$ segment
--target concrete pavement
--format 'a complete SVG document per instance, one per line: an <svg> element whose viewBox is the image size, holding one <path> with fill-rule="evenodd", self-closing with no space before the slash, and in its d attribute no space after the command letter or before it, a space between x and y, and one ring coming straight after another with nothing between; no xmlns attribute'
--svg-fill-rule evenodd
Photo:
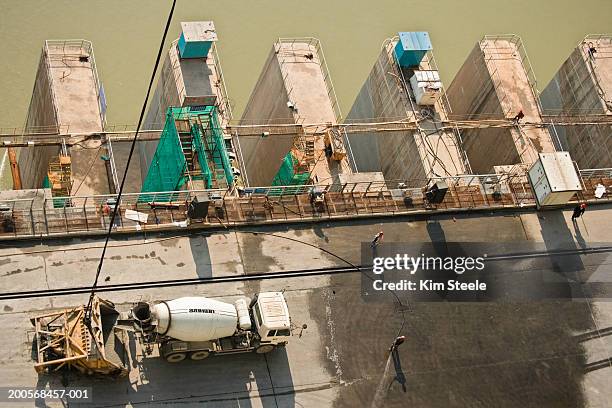
<svg viewBox="0 0 612 408"><path fill-rule="evenodd" d="M202 362L183 362L175 366L153 358L142 359L136 347L133 351L135 361L128 380L117 382L81 379L72 375L67 378L71 385L83 384L94 387L94 406L165 405L231 407L348 406L605 406L610 397L611 368L605 364L612 353L612 338L606 335L612 326L612 307L606 301L586 302L557 301L514 303L434 303L412 302L404 317L395 302L373 304L362 301L360 276L350 275L224 283L107 293L103 295L125 309L137 299L167 299L188 295L202 295L230 300L236 296L249 296L258 291L284 289L296 329L290 345L267 356L247 355L214 357ZM417 219L407 217L326 224L257 228L275 236L232 231L212 235L135 237L112 240L100 284L196 277L237 275L342 265L340 260L306 244L322 247L354 264L361 262L360 245L382 229L385 233L385 242L472 241L505 242L532 241L543 242L547 249L588 246L607 241L612 221L610 206L592 207L572 226L570 211L449 215ZM90 285L97 265L101 239L60 240L54 246L22 243L0 249L0 284L4 292ZM0 302L1 385L38 386L59 384L58 377L37 377L32 367L29 317L36 313L86 302L86 295L74 295L49 299L43 298ZM612 278L608 255L601 257L579 256L580 264L601 282ZM386 351L398 331L408 337L399 350L399 358L388 360ZM299 336L303 323L309 327Z"/></svg>

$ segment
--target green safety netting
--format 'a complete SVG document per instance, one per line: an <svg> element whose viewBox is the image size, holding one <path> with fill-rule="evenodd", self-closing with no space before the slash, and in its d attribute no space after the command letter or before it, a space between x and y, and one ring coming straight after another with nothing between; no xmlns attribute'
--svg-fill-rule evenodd
<svg viewBox="0 0 612 408"><path fill-rule="evenodd" d="M142 193L179 191L187 181L186 171L187 163L183 149L191 149L200 168L197 175L192 175L192 179L200 179L205 181L206 188L220 185L220 179L224 179L228 186L232 185L234 178L222 131L219 123L216 106L192 106L181 108L169 108L166 117L165 126L152 161L142 187ZM189 120L190 142L182 142L174 120ZM144 194L139 197L140 202L159 201L170 201L173 195L154 195Z"/></svg>
<svg viewBox="0 0 612 408"><path fill-rule="evenodd" d="M53 198L52 203L53 201L53 207L56 208L61 208L66 207L71 205L70 203L70 199L68 198ZM44 179L42 184L42 188L51 188L51 183L47 174Z"/></svg>
<svg viewBox="0 0 612 408"><path fill-rule="evenodd" d="M234 180L233 171L227 151L225 141L222 130L220 126L216 110L216 107L213 107L213 111L210 116L210 122L212 137L214 141L215 148L218 153L213 155L216 164L224 169L225 176L228 186L232 185Z"/></svg>
<svg viewBox="0 0 612 408"><path fill-rule="evenodd" d="M208 189L212 184L212 172L208 164L205 154L200 154L206 150L203 144L202 135L199 128L197 124L193 124L191 128L192 134L197 135L193 139L198 161L202 173L202 177Z"/></svg>
<svg viewBox="0 0 612 408"><path fill-rule="evenodd" d="M178 190L186 182L184 174L185 172L186 161L175 124L172 107L167 111L165 125L149 168L141 190L143 192L162 192ZM152 201L154 198L152 195L141 195L138 201ZM159 200L156 196L155 200Z"/></svg>
<svg viewBox="0 0 612 408"><path fill-rule="evenodd" d="M298 162L298 161L290 151L283 160L279 170L272 181L272 186L280 186L303 185L308 184L310 176L309 172L301 173L295 173L294 170ZM284 193L289 194L291 193L290 189L285 189Z"/></svg>

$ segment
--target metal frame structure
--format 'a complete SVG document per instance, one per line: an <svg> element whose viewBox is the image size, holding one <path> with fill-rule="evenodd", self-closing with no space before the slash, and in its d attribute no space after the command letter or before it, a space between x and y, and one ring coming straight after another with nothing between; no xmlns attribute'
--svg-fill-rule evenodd
<svg viewBox="0 0 612 408"><path fill-rule="evenodd" d="M166 123L148 172L143 182L142 193L148 193L160 188L186 189L194 189L194 180L203 180L206 188L226 188L233 187L234 178L226 149L225 142L217 113L217 106L207 106L196 109L192 107L176 108L169 108L166 114ZM148 194L142 200L149 201ZM190 152L187 157L186 151Z"/></svg>
<svg viewBox="0 0 612 408"><path fill-rule="evenodd" d="M219 226L315 220L323 218L351 218L363 216L405 214L421 211L508 208L521 208L535 205L534 194L524 172L438 177L425 180L404 180L330 184L253 187L243 188L238 197L224 189L137 193L123 194L114 232L181 228L188 227L187 208L193 197L208 194L214 208L205 221L204 225ZM53 236L106 231L110 220L110 212L103 210L116 200L116 194L77 197L0 200L0 238ZM595 187L600 184L607 186L612 185L612 168L580 170L583 191L574 200L594 202L612 202L612 191L600 198L594 196ZM434 206L423 199L426 187L438 181L444 181L449 189L443 202ZM311 193L315 190L326 193L324 211L316 211L310 203ZM142 223L126 217L126 209L149 215L148 222ZM64 204L61 208L53 208L58 201Z"/></svg>
<svg viewBox="0 0 612 408"><path fill-rule="evenodd" d="M125 367L107 358L107 351L105 347L103 320L103 314L116 312L112 303L94 297L91 318L91 332L84 323L85 311L85 306L48 313L34 317L31 321L35 328L35 340L37 361L34 366L37 373L58 371L64 368L74 368L85 374L97 374L123 376L127 375L128 371ZM110 332L109 336L115 334Z"/></svg>

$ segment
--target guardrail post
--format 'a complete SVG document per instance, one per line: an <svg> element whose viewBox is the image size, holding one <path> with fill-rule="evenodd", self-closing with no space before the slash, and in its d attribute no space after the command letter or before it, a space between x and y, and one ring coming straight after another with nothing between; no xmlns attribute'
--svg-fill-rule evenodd
<svg viewBox="0 0 612 408"><path fill-rule="evenodd" d="M66 201L64 198L63 204L64 214L64 218L66 231L68 234L69 230L69 227L67 218L66 205Z"/></svg>
<svg viewBox="0 0 612 408"><path fill-rule="evenodd" d="M30 214L30 218L32 230L32 235L36 235L36 231L34 219L33 212L33 204L34 200L31 200L30 208L29 210Z"/></svg>
<svg viewBox="0 0 612 408"><path fill-rule="evenodd" d="M222 200L223 203L224 215L227 221L229 222L229 217L226 204L226 200L224 197Z"/></svg>
<svg viewBox="0 0 612 408"><path fill-rule="evenodd" d="M86 208L87 199L90 197L86 197L84 201L83 208L83 212L85 220L86 230L89 231L89 227Z"/></svg>
<svg viewBox="0 0 612 408"><path fill-rule="evenodd" d="M16 238L17 235L17 226L15 220L14 213L15 215L15 202L13 202L13 205L11 213L11 219L13 227L13 231Z"/></svg>
<svg viewBox="0 0 612 408"><path fill-rule="evenodd" d="M46 234L49 235L49 229L47 215L46 209L47 203L47 199L46 197L43 201L43 215L45 223Z"/></svg>

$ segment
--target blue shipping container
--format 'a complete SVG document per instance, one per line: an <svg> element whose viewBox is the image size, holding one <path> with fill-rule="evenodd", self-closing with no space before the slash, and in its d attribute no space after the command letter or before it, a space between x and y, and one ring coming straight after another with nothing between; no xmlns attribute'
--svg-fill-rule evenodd
<svg viewBox="0 0 612 408"><path fill-rule="evenodd" d="M427 52L433 49L429 35L427 32L399 32L399 40L396 45L395 50L396 55L401 67L409 67L418 66Z"/></svg>

